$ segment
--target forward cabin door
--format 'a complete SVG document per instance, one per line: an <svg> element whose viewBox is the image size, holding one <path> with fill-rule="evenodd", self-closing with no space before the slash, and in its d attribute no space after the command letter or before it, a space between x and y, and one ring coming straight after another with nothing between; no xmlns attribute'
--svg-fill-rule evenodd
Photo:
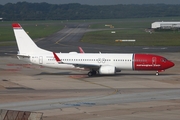
<svg viewBox="0 0 180 120"><path fill-rule="evenodd" d="M152 57L152 67L155 68L156 66L156 61L157 63L156 57Z"/></svg>

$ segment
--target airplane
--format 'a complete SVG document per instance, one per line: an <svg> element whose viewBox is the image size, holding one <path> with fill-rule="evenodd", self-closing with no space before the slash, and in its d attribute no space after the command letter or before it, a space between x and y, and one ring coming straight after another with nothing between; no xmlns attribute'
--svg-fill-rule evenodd
<svg viewBox="0 0 180 120"><path fill-rule="evenodd" d="M118 72L121 72L121 70L128 70L149 71L156 71L156 75L159 75L159 72L162 72L169 68L173 67L174 63L171 61L166 59L165 57L153 54L128 53L118 53L120 54L114 53L85 53L80 47L80 53L75 52L65 53L57 53L43 49L38 47L24 30L19 23L13 23L12 25L14 32L17 44L19 51L17 55L18 59L33 63L39 65L47 67L65 69L81 69L88 70L90 71L86 74L89 76L93 76L97 74L102 75L114 75Z"/></svg>

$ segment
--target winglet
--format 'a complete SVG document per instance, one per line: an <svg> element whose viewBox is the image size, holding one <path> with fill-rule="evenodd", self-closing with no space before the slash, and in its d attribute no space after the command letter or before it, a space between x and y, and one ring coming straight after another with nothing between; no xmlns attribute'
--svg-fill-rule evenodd
<svg viewBox="0 0 180 120"><path fill-rule="evenodd" d="M22 29L21 25L18 23L13 23L12 26L14 29Z"/></svg>
<svg viewBox="0 0 180 120"><path fill-rule="evenodd" d="M85 53L83 49L80 47L79 48L80 53Z"/></svg>
<svg viewBox="0 0 180 120"><path fill-rule="evenodd" d="M53 52L54 57L57 62L60 63L61 61L59 57L57 56L55 52Z"/></svg>

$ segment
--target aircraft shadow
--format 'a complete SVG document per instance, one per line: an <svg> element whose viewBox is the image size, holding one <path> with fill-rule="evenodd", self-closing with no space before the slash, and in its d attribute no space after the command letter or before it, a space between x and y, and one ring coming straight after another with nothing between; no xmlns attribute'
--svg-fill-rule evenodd
<svg viewBox="0 0 180 120"><path fill-rule="evenodd" d="M65 72L52 73L48 72L42 72L38 74L35 75L87 75L85 74L79 73Z"/></svg>
<svg viewBox="0 0 180 120"><path fill-rule="evenodd" d="M109 77L107 76L112 77L115 76L113 77L127 76L156 76L154 72L154 74L152 73L117 73L119 74L111 75L96 75L91 77L107 77L105 76ZM40 73L35 75L70 75L77 76L75 75L80 76L78 75L86 76L86 74L88 78L88 75L87 74L79 73L65 72L49 73L51 72L42 72ZM174 75L172 76L179 75L180 75L180 74L170 74L166 73L168 74L162 73L161 75L161 73L156 77L161 76L170 76Z"/></svg>

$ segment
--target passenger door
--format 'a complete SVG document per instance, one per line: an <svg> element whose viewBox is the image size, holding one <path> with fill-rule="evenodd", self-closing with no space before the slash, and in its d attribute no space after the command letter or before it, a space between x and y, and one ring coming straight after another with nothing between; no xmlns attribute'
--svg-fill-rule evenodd
<svg viewBox="0 0 180 120"><path fill-rule="evenodd" d="M152 57L152 67L155 68L156 66L156 61L157 63L156 57Z"/></svg>
<svg viewBox="0 0 180 120"><path fill-rule="evenodd" d="M41 56L39 56L39 64L43 64L43 57Z"/></svg>

